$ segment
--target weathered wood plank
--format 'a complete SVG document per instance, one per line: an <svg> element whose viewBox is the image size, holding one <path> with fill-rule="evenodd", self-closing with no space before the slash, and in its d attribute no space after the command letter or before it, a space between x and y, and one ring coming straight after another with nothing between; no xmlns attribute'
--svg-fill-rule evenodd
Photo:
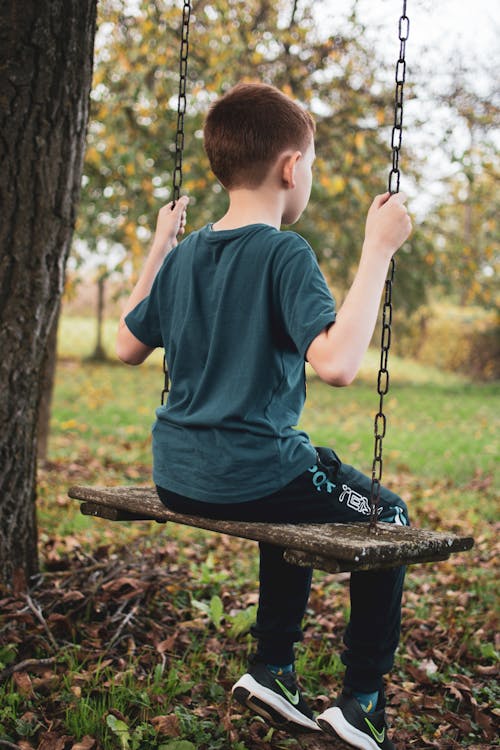
<svg viewBox="0 0 500 750"><path fill-rule="evenodd" d="M372 557L366 560L353 561L336 559L292 549L287 549L284 554L284 558L291 563L305 567L311 567L333 573L340 572L346 572L397 567L404 565L441 561L449 559L450 553L433 554L428 556L421 553L418 558L409 560L407 555L402 552L387 562L377 560Z"/></svg>
<svg viewBox="0 0 500 750"><path fill-rule="evenodd" d="M95 487L75 486L68 489L69 496L82 502L81 508L84 514L103 517L112 520L152 520L163 523L168 521L253 540L266 542L288 548L285 557L296 564L309 565L332 572L351 570L363 570L447 559L451 553L470 549L474 545L471 537L381 523L373 530L369 530L367 523L347 524L283 524L216 520L174 513L163 506L153 487Z"/></svg>

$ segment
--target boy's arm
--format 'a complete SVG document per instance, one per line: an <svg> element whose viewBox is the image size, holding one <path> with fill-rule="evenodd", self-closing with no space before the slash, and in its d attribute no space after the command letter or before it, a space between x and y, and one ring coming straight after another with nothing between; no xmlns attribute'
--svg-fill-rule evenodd
<svg viewBox="0 0 500 750"><path fill-rule="evenodd" d="M155 278L166 256L177 244L177 236L184 234L186 222L186 210L189 199L182 196L177 202L173 211L170 203L162 207L159 212L155 234L151 248L140 276L125 306L120 320L116 343L116 351L119 359L128 364L137 365L142 363L151 353L154 349L141 342L128 328L125 321L126 315L138 305L150 292Z"/></svg>
<svg viewBox="0 0 500 750"><path fill-rule="evenodd" d="M392 196L387 193L375 198L368 213L363 247L360 261L354 281L336 317L335 323L320 333L311 343L306 354L307 359L322 380L333 386L346 386L352 382L358 371L373 334L390 261L394 254L408 237L411 231L411 222L404 204L406 197L400 193Z"/></svg>

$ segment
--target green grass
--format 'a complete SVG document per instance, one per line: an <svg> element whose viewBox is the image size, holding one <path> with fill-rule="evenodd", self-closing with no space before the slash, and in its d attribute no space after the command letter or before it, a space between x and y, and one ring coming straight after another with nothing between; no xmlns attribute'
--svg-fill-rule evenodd
<svg viewBox="0 0 500 750"><path fill-rule="evenodd" d="M81 360L91 357L95 348L97 334L95 319L90 316L67 316L63 314L60 319L58 333L58 353L60 358L71 358ZM116 361L115 350L115 342L118 325L118 319L106 319L104 323L102 333L102 344L108 358L112 361ZM162 356L161 352L155 352L149 359L148 364L154 362L161 366Z"/></svg>
<svg viewBox="0 0 500 750"><path fill-rule="evenodd" d="M395 374L389 393L384 400L384 409L388 420L387 435L384 441L384 454L389 472L407 471L424 479L448 478L459 485L467 484L477 473L491 473L497 468L500 390L497 384L476 385L443 381L413 384L399 383ZM349 462L370 468L373 445L373 419L379 405L372 387L362 380L347 389L330 389L316 380L309 384L308 399L303 417L303 425L316 443L337 446L339 454Z"/></svg>

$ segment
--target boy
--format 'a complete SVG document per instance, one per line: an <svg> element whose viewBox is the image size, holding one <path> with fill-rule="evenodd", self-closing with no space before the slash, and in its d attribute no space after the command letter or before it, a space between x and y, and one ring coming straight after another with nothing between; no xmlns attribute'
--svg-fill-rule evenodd
<svg viewBox="0 0 500 750"><path fill-rule="evenodd" d="M259 84L240 84L221 97L209 110L204 129L204 144L214 173L229 194L229 207L223 218L191 234L176 247L185 226L187 197L160 209L153 245L141 276L125 308L118 335L117 352L122 361L139 365L158 345L165 348L172 382L167 405L159 408L153 431L154 478L161 501L174 511L226 519L292 522L332 522L369 521L369 478L343 463L332 450L313 447L306 433L295 429L305 398L305 359L325 382L333 386L347 386L355 376L372 335L390 259L412 231L402 195L376 197L369 211L358 273L339 312L310 247L296 232L280 231L281 225L296 222L308 203L311 188L315 125L309 114L275 88ZM233 687L233 697L279 727L329 731L360 749L394 748L386 734L382 675L390 670L399 637L403 569L356 573L351 576L351 618L344 637L345 686L334 706L323 712L316 722L297 685L294 669L294 643L302 638L301 623L308 600L312 570L286 563L281 548L260 544L260 591L257 621L251 632L257 639L257 652L247 671ZM380 503L380 521L408 524L405 505L397 496L383 488Z"/></svg>

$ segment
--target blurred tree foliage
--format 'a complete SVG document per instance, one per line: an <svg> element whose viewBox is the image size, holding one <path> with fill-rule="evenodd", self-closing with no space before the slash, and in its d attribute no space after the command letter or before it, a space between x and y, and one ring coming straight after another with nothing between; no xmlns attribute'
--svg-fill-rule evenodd
<svg viewBox="0 0 500 750"><path fill-rule="evenodd" d="M454 301L462 306L478 305L488 309L500 309L500 240L498 226L500 211L500 165L498 157L498 136L500 124L500 98L497 81L491 73L491 67L485 70L472 69L459 62L452 71L450 88L439 98L451 115L440 146L454 167L451 175L443 184L443 197L427 219L428 230L434 239L434 247L427 259L435 268L441 287ZM461 138L453 137L452 129L461 128ZM481 80L483 92L477 90L477 78Z"/></svg>
<svg viewBox="0 0 500 750"><path fill-rule="evenodd" d="M476 305L488 309L500 309L500 290L499 286L500 262L500 246L498 230L498 218L500 214L500 193L499 189L500 171L491 164L487 165L470 180L461 173L449 182L449 200L437 208L432 217L435 229L437 251L432 254L443 288L449 296L462 306Z"/></svg>
<svg viewBox="0 0 500 750"><path fill-rule="evenodd" d="M317 122L317 157L315 182L309 207L296 228L312 243L334 288L342 293L351 279L363 240L365 215L374 194L385 191L390 160L390 135L393 117L393 91L380 82L375 51L364 46L362 27L353 9L349 24L328 38L319 34L309 3L261 0L194 0L190 37L183 192L190 194L189 228L196 228L223 214L227 199L211 172L202 145L203 117L211 101L239 80L258 80L275 85L310 108ZM91 115L78 229L79 242L75 243L74 258L96 251L118 270L137 271L148 244L158 208L170 198L174 157L182 4L173 0L101 0ZM433 266L422 261L430 253L430 239L416 231L399 270L397 304L410 309L422 302ZM405 152L403 170L408 173L411 159Z"/></svg>

